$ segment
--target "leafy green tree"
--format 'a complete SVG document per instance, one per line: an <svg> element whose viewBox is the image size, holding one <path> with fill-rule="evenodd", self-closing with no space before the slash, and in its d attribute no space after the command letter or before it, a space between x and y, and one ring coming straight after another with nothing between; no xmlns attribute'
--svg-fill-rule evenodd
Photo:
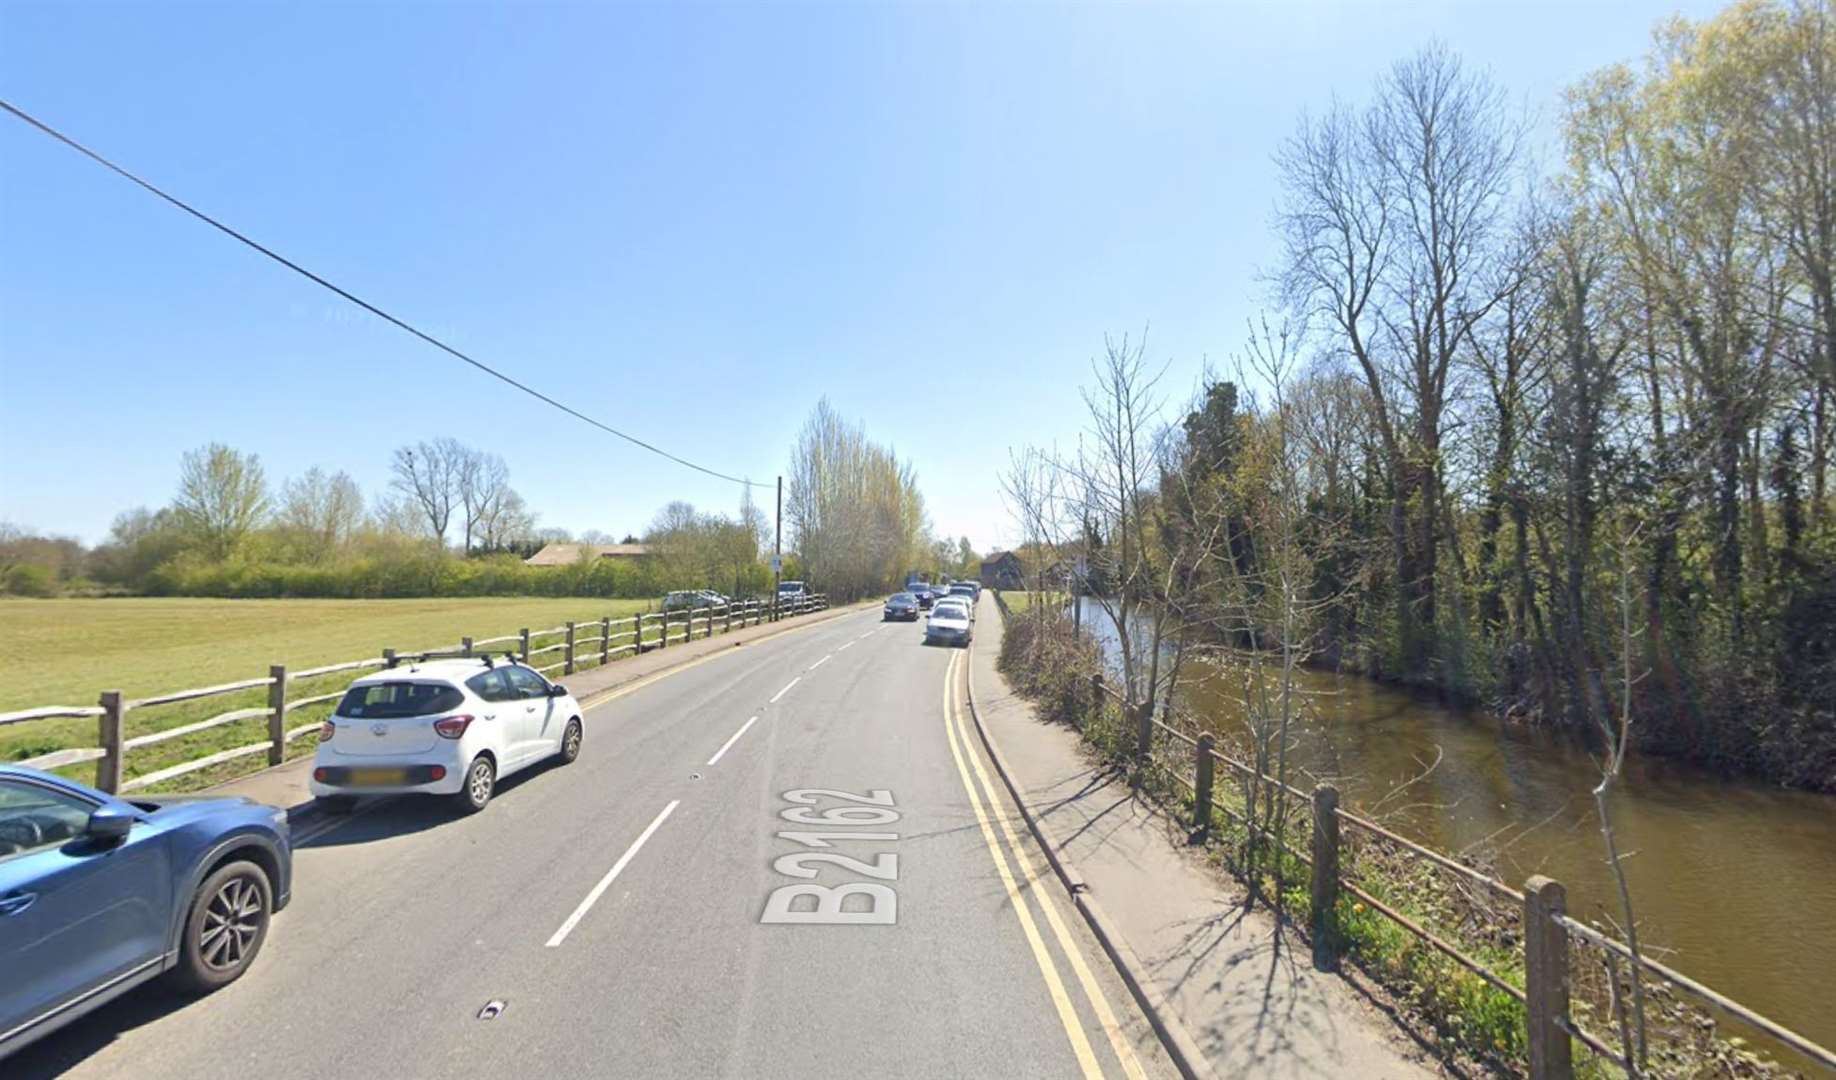
<svg viewBox="0 0 1836 1080"><path fill-rule="evenodd" d="M264 472L257 455L241 453L223 444L213 443L185 454L181 463L179 489L172 506L178 525L187 534L195 549L208 559L219 561L232 557L252 531L263 522L270 505Z"/></svg>

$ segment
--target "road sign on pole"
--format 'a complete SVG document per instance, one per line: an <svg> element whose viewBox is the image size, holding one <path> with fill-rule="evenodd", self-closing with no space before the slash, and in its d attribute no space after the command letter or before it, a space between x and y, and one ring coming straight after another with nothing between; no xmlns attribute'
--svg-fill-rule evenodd
<svg viewBox="0 0 1836 1080"><path fill-rule="evenodd" d="M781 573L782 569L782 559L780 555L774 554L771 558L770 563L772 572L776 575Z"/></svg>

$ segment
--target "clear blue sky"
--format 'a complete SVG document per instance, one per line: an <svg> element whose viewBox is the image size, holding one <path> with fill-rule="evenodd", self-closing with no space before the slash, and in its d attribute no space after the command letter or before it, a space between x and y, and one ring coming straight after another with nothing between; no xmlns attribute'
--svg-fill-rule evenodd
<svg viewBox="0 0 1836 1080"><path fill-rule="evenodd" d="M0 4L0 94L332 279L587 411L712 467L768 481L783 467L795 430L821 394L915 463L938 531L987 547L1012 537L995 476L1011 445L1075 440L1079 384L1105 333L1152 327L1150 348L1183 396L1208 356L1222 362L1240 342L1272 249L1273 151L1304 108L1363 93L1384 65L1438 35L1548 118L1562 86L1593 66L1639 56L1672 2L1221 3L1166 6L911 4L614 5L454 4ZM525 399L253 254L9 118L0 124L0 520L98 540L118 509L169 500L181 452L214 439L259 453L275 481L319 463L380 492L393 446L446 433L500 453L545 525L637 532L668 499L733 510L738 489L655 458ZM1695 0L1680 9L1697 18L1718 6Z"/></svg>

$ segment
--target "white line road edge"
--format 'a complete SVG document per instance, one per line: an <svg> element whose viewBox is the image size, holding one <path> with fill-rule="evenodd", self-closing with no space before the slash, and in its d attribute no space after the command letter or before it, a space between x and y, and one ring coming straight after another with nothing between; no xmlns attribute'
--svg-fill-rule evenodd
<svg viewBox="0 0 1836 1080"><path fill-rule="evenodd" d="M775 704L801 680L801 676L794 678L779 691L769 700L768 704Z"/></svg>
<svg viewBox="0 0 1836 1080"><path fill-rule="evenodd" d="M672 800L658 815L614 864L608 872L587 895L575 910L546 943L546 947L553 948L560 946L647 841L679 805L681 800Z"/></svg>
<svg viewBox="0 0 1836 1080"><path fill-rule="evenodd" d="M720 759L759 718L756 714L747 720L719 749L705 764L709 767L715 765Z"/></svg>

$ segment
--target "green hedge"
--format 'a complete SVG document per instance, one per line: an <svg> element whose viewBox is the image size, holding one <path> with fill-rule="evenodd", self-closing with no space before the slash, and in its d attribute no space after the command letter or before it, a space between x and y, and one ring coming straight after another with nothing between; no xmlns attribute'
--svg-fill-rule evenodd
<svg viewBox="0 0 1836 1080"><path fill-rule="evenodd" d="M600 560L556 567L531 567L512 555L467 559L431 553L361 558L330 564L297 564L237 561L217 563L180 559L159 566L149 574L142 589L146 595L233 598L319 598L352 599L492 596L496 595L631 598L652 597L675 588L705 588L763 594L770 591L771 575L765 566L750 567L738 581L674 581L669 570L649 561Z"/></svg>

